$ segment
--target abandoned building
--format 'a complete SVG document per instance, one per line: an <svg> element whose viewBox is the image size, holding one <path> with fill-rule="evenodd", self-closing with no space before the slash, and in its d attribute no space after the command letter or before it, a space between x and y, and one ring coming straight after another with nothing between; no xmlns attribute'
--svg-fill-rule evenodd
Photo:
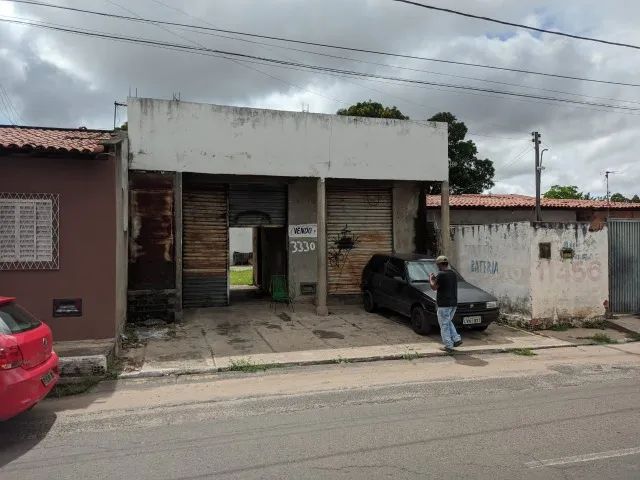
<svg viewBox="0 0 640 480"><path fill-rule="evenodd" d="M274 287L284 288L286 296L295 302L315 302L317 314L327 314L327 299L359 293L362 268L373 253L414 252L417 248L426 182L448 182L447 125L442 123L356 117L255 109L140 98L128 99L130 221L128 300L130 320L154 317L180 317L182 309L223 306L237 301L230 286L229 229L252 228L254 288L271 294Z"/></svg>

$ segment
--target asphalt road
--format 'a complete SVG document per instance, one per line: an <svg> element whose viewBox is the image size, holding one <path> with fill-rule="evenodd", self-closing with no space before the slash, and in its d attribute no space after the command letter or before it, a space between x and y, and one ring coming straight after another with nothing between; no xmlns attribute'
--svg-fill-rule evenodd
<svg viewBox="0 0 640 480"><path fill-rule="evenodd" d="M459 478L488 479L640 479L640 371L636 353L633 364L602 365L592 361L588 366L564 363L553 366L550 373L492 378L432 381L403 383L400 377L395 384L351 389L193 403L169 404L151 409L121 409L105 415L98 413L69 416L43 407L0 427L0 479L7 480L132 478L137 479L357 479L392 478L396 479ZM431 370L446 368L448 359L430 359L407 363L407 368ZM319 367L336 372L376 368L374 364ZM197 385L186 381L175 385L182 392ZM248 381L268 382L270 377L257 375ZM142 396L148 387L139 387Z"/></svg>

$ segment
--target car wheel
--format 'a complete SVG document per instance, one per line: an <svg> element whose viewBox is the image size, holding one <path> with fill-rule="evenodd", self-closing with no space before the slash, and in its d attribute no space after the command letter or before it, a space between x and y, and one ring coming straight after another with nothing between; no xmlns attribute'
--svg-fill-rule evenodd
<svg viewBox="0 0 640 480"><path fill-rule="evenodd" d="M481 326L474 327L473 330L481 332L485 331L488 327L490 325L479 325Z"/></svg>
<svg viewBox="0 0 640 480"><path fill-rule="evenodd" d="M411 312L411 323L413 330L418 334L423 335L427 335L432 331L432 327L429 323L426 318L425 312L423 308L418 306L413 308Z"/></svg>
<svg viewBox="0 0 640 480"><path fill-rule="evenodd" d="M363 292L363 306L365 311L370 313L375 311L377 307L374 301L373 296L371 292L367 290Z"/></svg>

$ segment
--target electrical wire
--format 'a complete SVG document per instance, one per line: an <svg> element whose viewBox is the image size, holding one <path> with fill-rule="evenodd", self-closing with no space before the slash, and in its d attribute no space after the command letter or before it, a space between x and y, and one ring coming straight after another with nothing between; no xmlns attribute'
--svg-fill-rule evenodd
<svg viewBox="0 0 640 480"><path fill-rule="evenodd" d="M451 9L424 4L410 0L392 0L392 1L420 7L432 10L490 22L529 30L533 31L561 36L581 40L628 48L636 49L640 50L640 46L636 45L583 36L568 33L554 30L549 30L497 19L490 17L477 15Z"/></svg>
<svg viewBox="0 0 640 480"><path fill-rule="evenodd" d="M33 22L27 22L5 18L0 21L36 27L112 40L117 40L159 47L168 47L179 50L211 53L224 58L232 57L237 60L253 60L275 65L293 66L310 71L337 73L355 77L385 79L410 84L436 86L462 91L481 92L496 94L500 96L533 99L554 102L605 108L615 111L623 110L617 113L627 113L640 111L640 108L592 102L588 102L570 99L483 88L464 85L451 84L398 77L387 76L323 66L288 61L236 52L164 42L158 40L134 38L105 33L101 33L55 26Z"/></svg>
<svg viewBox="0 0 640 480"><path fill-rule="evenodd" d="M633 87L640 87L638 83L625 82L583 77L499 66L426 57L388 52L376 50L300 40L269 35L265 35L189 24L144 18L139 18L71 7L64 6L33 0L0 0L64 10L119 19L145 23L158 24L231 34L298 44L363 53L407 59L426 61L510 72L588 82Z"/></svg>

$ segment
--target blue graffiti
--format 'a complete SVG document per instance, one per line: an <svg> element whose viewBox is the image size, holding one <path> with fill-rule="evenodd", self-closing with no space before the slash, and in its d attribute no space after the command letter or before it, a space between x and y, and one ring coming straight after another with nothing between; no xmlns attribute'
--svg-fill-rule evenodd
<svg viewBox="0 0 640 480"><path fill-rule="evenodd" d="M494 275L498 273L498 261L471 260L471 272L479 273L488 274Z"/></svg>

